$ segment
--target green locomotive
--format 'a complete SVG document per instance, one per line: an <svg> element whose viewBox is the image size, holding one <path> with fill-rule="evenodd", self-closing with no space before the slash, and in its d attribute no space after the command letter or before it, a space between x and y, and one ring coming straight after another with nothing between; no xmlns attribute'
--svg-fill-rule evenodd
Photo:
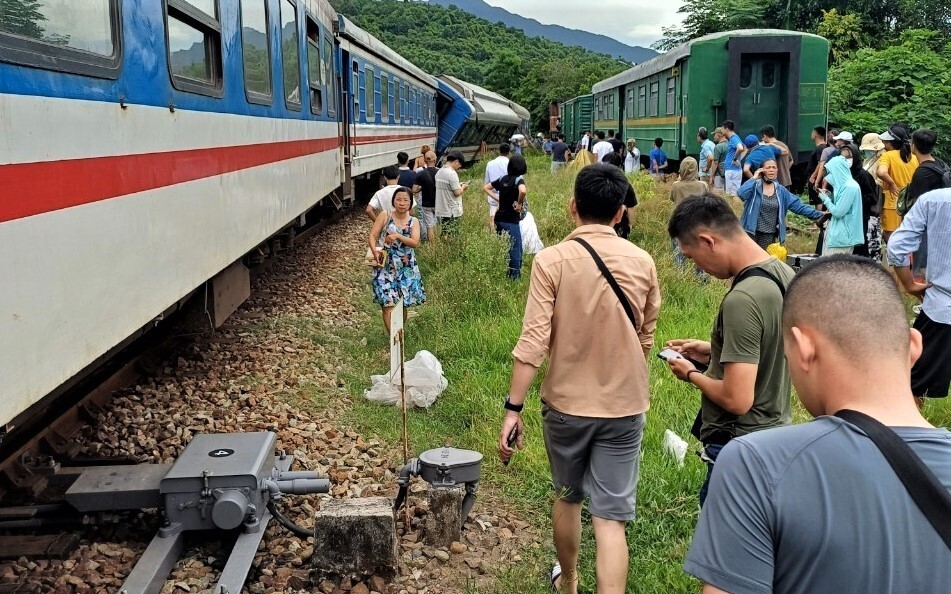
<svg viewBox="0 0 951 594"><path fill-rule="evenodd" d="M565 135L566 141L573 149L585 130L593 131L593 97L590 93L566 101L560 105L561 123L561 132Z"/></svg>
<svg viewBox="0 0 951 594"><path fill-rule="evenodd" d="M733 120L740 135L757 134L764 125L775 126L778 137L788 145L797 164L804 164L814 147L810 139L812 127L826 124L827 108L826 86L828 65L829 41L817 35L784 30L737 30L700 37L593 86L594 130L621 130L625 140L635 138L643 156L647 155L657 137L664 139L664 149L674 161L699 153L698 127L706 127L712 136L713 129L727 119ZM581 133L567 128L562 127L570 141L576 141Z"/></svg>

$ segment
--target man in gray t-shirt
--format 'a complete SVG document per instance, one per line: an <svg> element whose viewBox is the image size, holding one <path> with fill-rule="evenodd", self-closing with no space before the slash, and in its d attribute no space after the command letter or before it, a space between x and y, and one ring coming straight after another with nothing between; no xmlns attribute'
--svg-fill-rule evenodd
<svg viewBox="0 0 951 594"><path fill-rule="evenodd" d="M902 301L892 278L878 264L852 256L830 256L801 271L788 288L783 315L784 343L792 380L804 407L818 419L806 424L763 431L734 439L719 454L709 493L683 569L705 583L704 594L824 594L899 594L948 591L951 586L951 552L913 500L877 447L859 428L831 414L847 409L865 413L895 431L947 489L951 490L951 432L930 426L917 409L909 385L910 364L921 352L921 336L908 326ZM863 304L876 312L876 324L869 324L862 309L854 307L853 295L863 295Z"/></svg>

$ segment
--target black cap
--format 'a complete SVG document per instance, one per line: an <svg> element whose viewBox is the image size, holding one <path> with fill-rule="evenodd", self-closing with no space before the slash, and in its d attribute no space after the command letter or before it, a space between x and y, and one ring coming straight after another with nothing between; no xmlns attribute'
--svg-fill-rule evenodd
<svg viewBox="0 0 951 594"><path fill-rule="evenodd" d="M454 150L449 152L446 156L446 161L456 161L463 162L464 158L463 154L459 150Z"/></svg>

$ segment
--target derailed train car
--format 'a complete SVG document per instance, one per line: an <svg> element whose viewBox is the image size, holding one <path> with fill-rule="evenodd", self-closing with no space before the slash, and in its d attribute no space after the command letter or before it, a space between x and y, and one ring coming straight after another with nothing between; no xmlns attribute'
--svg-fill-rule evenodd
<svg viewBox="0 0 951 594"><path fill-rule="evenodd" d="M247 257L277 234L299 227L354 200L355 182L375 183L378 172L402 150L415 155L422 144L437 144L437 80L337 13L326 0L165 0L85 0L81 2L38 0L20 19L0 22L0 249L5 256L0 264L0 409L0 427L14 427L28 412L48 402L133 339L176 311L191 295L204 295L217 325L249 292ZM453 107L442 95L443 110Z"/></svg>

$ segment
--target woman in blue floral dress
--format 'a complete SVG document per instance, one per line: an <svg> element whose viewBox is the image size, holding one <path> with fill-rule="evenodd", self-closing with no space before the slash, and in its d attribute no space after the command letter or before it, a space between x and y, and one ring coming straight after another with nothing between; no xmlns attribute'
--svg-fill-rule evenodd
<svg viewBox="0 0 951 594"><path fill-rule="evenodd" d="M375 302L381 305L384 325L389 333L392 312L398 301L403 299L405 320L406 308L424 303L426 298L415 256L415 249L420 243L420 229L418 220L410 215L413 202L411 190L400 186L393 194L392 200L393 212L384 211L377 217L369 236L369 244L381 265L375 268L372 281Z"/></svg>

